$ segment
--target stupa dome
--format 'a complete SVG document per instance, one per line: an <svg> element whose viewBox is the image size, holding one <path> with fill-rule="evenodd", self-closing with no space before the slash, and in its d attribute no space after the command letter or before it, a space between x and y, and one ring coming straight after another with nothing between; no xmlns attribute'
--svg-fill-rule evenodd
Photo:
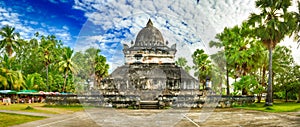
<svg viewBox="0 0 300 127"><path fill-rule="evenodd" d="M165 44L164 45L164 40L162 35L160 31L155 27L154 27L152 22L149 18L148 24L147 22L146 28L145 26L141 31L140 30L136 38L135 44L134 46L142 47L155 46L164 46Z"/></svg>

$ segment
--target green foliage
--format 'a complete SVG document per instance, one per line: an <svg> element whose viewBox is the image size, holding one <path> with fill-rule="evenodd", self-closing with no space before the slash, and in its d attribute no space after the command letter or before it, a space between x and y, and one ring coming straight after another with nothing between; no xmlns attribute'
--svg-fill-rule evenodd
<svg viewBox="0 0 300 127"><path fill-rule="evenodd" d="M209 60L209 56L206 54L205 54L203 49L197 49L193 54L192 56L194 65L193 67L195 71L195 76L198 77L199 82L203 83L203 87L205 86L206 78L207 76L211 77L211 73L212 67L211 61Z"/></svg>
<svg viewBox="0 0 300 127"><path fill-rule="evenodd" d="M69 92L76 92L75 80L79 79L74 75L77 74L84 79L91 78L95 73L97 81L108 75L108 64L106 64L106 58L99 54L101 50L93 48L87 49L84 54L80 53L73 54L73 50L71 48L63 46L61 41L56 39L55 35L41 35L37 32L30 40L25 40L20 38L19 34L15 32L15 28L10 26L5 26L0 29L0 36L2 37L0 41L0 62L1 60L0 69L0 89L12 89L16 90L27 89L32 89L40 91ZM74 64L78 62L78 66Z"/></svg>
<svg viewBox="0 0 300 127"><path fill-rule="evenodd" d="M185 71L189 73L189 72L191 69L191 67L187 65L187 61L184 57L179 57L177 60L176 62L175 60L175 64L180 67L182 67Z"/></svg>
<svg viewBox="0 0 300 127"><path fill-rule="evenodd" d="M295 18L293 13L286 10L291 6L291 0L282 0L278 1L274 0L257 0L256 3L256 7L261 10L259 14L251 13L249 18L248 23L252 27L254 28L253 32L258 39L268 48L269 52L269 70L268 85L267 94L266 105L272 105L272 83L272 77L273 79L272 72L272 51L278 43L279 43L287 36L289 36L293 34L297 25L296 22L296 18Z"/></svg>
<svg viewBox="0 0 300 127"><path fill-rule="evenodd" d="M39 90L43 91L43 90L47 89L47 87L44 82L44 80L40 74L38 73L34 73L32 74L28 74L26 77L25 81L25 85L26 89L31 90Z"/></svg>
<svg viewBox="0 0 300 127"><path fill-rule="evenodd" d="M21 34L17 33L14 32L15 28L7 25L3 27L2 27L0 31L0 34L3 38L3 40L0 40L0 49L5 48L5 50L9 57L11 57L13 53L13 50L15 50L20 47L18 47L19 45L19 41L18 43L17 39L20 35Z"/></svg>
<svg viewBox="0 0 300 127"><path fill-rule="evenodd" d="M248 94L256 94L260 93L265 89L260 85L259 84L254 76L248 75L246 76L242 76L240 80L234 83L233 84L233 85L236 91L237 90L241 90L245 89Z"/></svg>
<svg viewBox="0 0 300 127"><path fill-rule="evenodd" d="M81 86L77 86L82 88L84 83L87 82L92 79L95 79L97 84L99 84L102 79L107 76L108 76L108 72L109 66L106 61L106 59L104 56L100 55L101 50L94 48L90 48L86 50L85 51L84 53L80 52L76 52L73 59L75 64L78 66L78 73L77 77L81 78L76 80L79 80L76 82L80 82L82 83ZM94 75L95 77L92 76Z"/></svg>

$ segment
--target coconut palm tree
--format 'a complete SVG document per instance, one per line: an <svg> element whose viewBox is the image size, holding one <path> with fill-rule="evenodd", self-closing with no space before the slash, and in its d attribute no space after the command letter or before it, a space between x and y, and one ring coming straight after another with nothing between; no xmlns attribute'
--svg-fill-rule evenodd
<svg viewBox="0 0 300 127"><path fill-rule="evenodd" d="M50 86L48 83L49 79L49 66L53 63L59 61L55 61L58 54L60 54L59 50L60 46L59 42L57 41L55 36L53 35L49 36L41 36L39 51L39 55L42 59L43 62L46 69L46 84L49 88L49 91L51 91Z"/></svg>
<svg viewBox="0 0 300 127"><path fill-rule="evenodd" d="M65 48L64 49L64 53L63 51L62 59L59 63L58 66L59 64L59 71L63 72L64 74L64 84L62 90L62 92L65 92L65 88L67 80L69 73L70 72L74 74L78 73L77 72L75 63L73 63L72 58L73 50L68 47L67 47Z"/></svg>
<svg viewBox="0 0 300 127"><path fill-rule="evenodd" d="M7 25L2 28L1 27L0 34L2 36L3 40L0 41L1 45L0 43L0 48L5 48L5 50L7 53L9 57L11 57L13 53L13 49L16 49L19 45L18 41L17 40L20 35L18 35L20 34L15 32L15 28L13 27L11 27Z"/></svg>
<svg viewBox="0 0 300 127"><path fill-rule="evenodd" d="M43 79L39 73L34 73L32 74L28 74L25 79L25 85L26 89L31 90L45 90L47 86L45 86L45 84L43 80Z"/></svg>
<svg viewBox="0 0 300 127"><path fill-rule="evenodd" d="M259 38L268 49L269 51L269 77L268 82L267 97L265 105L269 106L273 105L272 100L272 51L274 47L284 39L287 35L291 35L295 27L295 19L293 18L293 14L287 11L287 10L291 5L291 1L289 0L257 0L256 3L256 7L260 9L262 11L258 14L254 13L251 13L251 14L248 21L249 24L254 27L254 31L256 34L257 38Z"/></svg>
<svg viewBox="0 0 300 127"><path fill-rule="evenodd" d="M5 90L8 86L10 89L14 89L18 90L22 87L24 87L24 82L22 74L20 71L16 71L11 69L10 66L14 59L10 58L5 54L1 63L2 64L0 70L0 81L3 86L3 87Z"/></svg>

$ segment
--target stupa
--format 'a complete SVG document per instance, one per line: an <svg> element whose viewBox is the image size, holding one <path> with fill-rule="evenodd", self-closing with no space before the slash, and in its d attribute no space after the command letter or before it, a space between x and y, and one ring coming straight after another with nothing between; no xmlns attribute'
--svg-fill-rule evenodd
<svg viewBox="0 0 300 127"><path fill-rule="evenodd" d="M109 76L102 80L102 81L98 88L103 95L114 95L125 96L130 97L134 96L140 100L156 100L163 96L171 98L175 96L189 94L187 95L192 95L197 94L197 91L199 91L199 86L198 82L195 78L191 76L182 68L176 65L175 66L176 43L170 46L168 41L165 41L161 33L156 27L155 28L150 18L145 27L141 29L137 35L136 40L131 42L131 46L123 43L123 51L125 59L125 64L115 69Z"/></svg>

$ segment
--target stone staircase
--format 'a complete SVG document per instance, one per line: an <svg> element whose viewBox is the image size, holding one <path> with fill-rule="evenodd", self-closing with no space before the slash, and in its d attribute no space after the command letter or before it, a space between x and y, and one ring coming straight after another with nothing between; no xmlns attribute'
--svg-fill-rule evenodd
<svg viewBox="0 0 300 127"><path fill-rule="evenodd" d="M159 102L158 101L154 101L150 100L152 101L140 101L140 106L139 104L140 108L141 109L159 109Z"/></svg>

